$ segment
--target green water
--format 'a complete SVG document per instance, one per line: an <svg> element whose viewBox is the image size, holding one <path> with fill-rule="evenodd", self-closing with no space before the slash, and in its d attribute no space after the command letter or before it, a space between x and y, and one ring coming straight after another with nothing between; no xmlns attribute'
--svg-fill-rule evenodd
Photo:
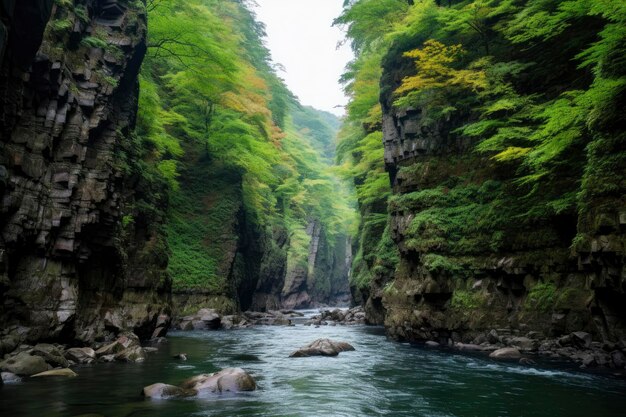
<svg viewBox="0 0 626 417"><path fill-rule="evenodd" d="M594 416L626 416L626 382L607 377L566 370L549 365L534 368L495 362L483 356L465 356L447 352L427 350L387 341L380 328L362 327L263 327L233 331L179 333L170 335L167 342L143 364L100 364L76 368L79 377L71 379L28 380L20 384L0 387L0 416L72 416L95 414L109 417L172 416L478 416ZM208 399L148 400L140 397L141 387L157 382L176 384L191 376L233 366L242 367L255 376L260 388L257 392ZM334 358L286 358L292 350L319 337L328 337L349 342L355 346L356 352L345 352ZM189 354L188 362L177 361L171 356L181 352Z"/></svg>

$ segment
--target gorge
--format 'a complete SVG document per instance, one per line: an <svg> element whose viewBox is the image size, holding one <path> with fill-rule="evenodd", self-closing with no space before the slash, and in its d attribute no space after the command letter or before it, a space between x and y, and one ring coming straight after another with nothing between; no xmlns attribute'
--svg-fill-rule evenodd
<svg viewBox="0 0 626 417"><path fill-rule="evenodd" d="M348 339L357 349L337 359L341 375L387 350L398 353L398 363L385 359L399 408L378 397L379 413L393 415L472 415L471 393L459 394L467 407L447 407L439 397L416 396L439 405L421 408L402 399L402 377L412 381L406 392L425 388L404 373L411 366L435 379L438 367L451 367L445 378L462 386L475 377L470 368L492 365L478 353L503 348L519 349L526 362L496 365L499 379L524 386L522 398L529 398L534 377L582 382L570 391L555 382L558 400L566 402L595 384L606 388L589 394L611 403L597 415L617 415L626 367L626 72L626 5L619 1L551 0L347 0L333 24L343 30L355 56L341 79L349 101L343 117L302 104L283 80L265 41L265 28L255 15L255 2L246 0L39 0L30 2L3 0L0 7L0 354L7 361L26 352L53 362L41 350L53 344L67 361L69 348L94 348L94 359L111 355L106 346L125 345L110 360L153 361L138 342L160 349L151 365L133 383L148 385L147 376L177 379L203 370L201 361L252 368L274 401L281 401L278 387L287 385L299 399L299 376L287 368L288 382L268 368L278 353L305 345L319 335ZM363 306L349 314L373 326L340 326L346 311L326 313L305 325L295 310ZM380 415L359 399L333 398L326 412L337 415ZM250 411L238 403L224 413L283 415L255 404L263 393L250 396ZM245 327L259 318L287 326L208 332L207 327ZM487 415L513 415L505 394L494 407L478 402ZM359 374L372 390L383 389L384 371L374 366L371 374ZM106 414L106 410L72 406L49 415ZM165 348L154 343L185 321L195 332L174 332ZM172 365L171 356L191 349L191 365ZM261 361L225 360L225 356L257 351ZM582 404L552 408L551 414L568 415ZM104 384L95 366L77 370ZM138 413L171 415L166 409L139 408ZM0 398L15 415L21 406L4 396ZM600 369L600 376L578 373L580 366ZM297 415L315 415L315 410L291 405ZM186 404L186 413L201 412L202 406ZM524 415L545 415L545 404ZM43 397L55 395L33 382ZM304 363L333 372L316 360ZM294 366L305 375L312 368Z"/></svg>

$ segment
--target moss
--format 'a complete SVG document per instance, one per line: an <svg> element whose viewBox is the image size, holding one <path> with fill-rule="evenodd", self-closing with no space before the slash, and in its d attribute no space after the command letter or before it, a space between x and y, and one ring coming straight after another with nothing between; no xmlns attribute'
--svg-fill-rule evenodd
<svg viewBox="0 0 626 417"><path fill-rule="evenodd" d="M554 307L557 295L557 288L555 284L551 282L545 282L543 283L539 283L532 287L527 296L525 303L525 308L530 310L535 309L542 311L548 311Z"/></svg>
<svg viewBox="0 0 626 417"><path fill-rule="evenodd" d="M454 292L450 301L450 307L454 309L462 310L466 310L475 309L479 307L484 304L484 298L478 293L468 291L459 289Z"/></svg>
<svg viewBox="0 0 626 417"><path fill-rule="evenodd" d="M81 45L82 45L89 48L98 48L105 49L108 47L108 43L104 40L98 37L92 36L87 36L81 40Z"/></svg>

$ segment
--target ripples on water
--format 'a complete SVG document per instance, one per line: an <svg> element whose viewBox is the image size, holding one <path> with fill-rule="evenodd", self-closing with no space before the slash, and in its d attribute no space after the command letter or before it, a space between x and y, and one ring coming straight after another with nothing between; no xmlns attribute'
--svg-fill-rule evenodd
<svg viewBox="0 0 626 417"><path fill-rule="evenodd" d="M73 379L31 380L19 385L5 386L0 389L0 416L75 416L93 413L109 417L176 416L270 416L274 417L327 416L345 417L364 416L420 416L437 417L460 416L568 416L626 416L626 382L605 377L556 369L542 369L495 362L481 356L468 356L421 349L386 340L380 327L310 327L298 325L294 327L262 327L232 331L172 333L157 354L150 354L144 364L101 364L76 368L80 376ZM197 399L144 400L139 394L143 386L158 382L176 384L193 375L216 371L225 367L243 367L256 378L260 389L252 393ZM337 357L286 358L293 350L322 336L349 342L355 346L356 352L343 352ZM172 355L186 352L190 360L183 362L172 359Z"/></svg>

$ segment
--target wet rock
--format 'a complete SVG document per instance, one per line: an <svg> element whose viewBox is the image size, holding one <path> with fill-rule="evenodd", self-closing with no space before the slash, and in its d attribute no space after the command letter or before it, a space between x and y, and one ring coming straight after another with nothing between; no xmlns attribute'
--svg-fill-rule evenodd
<svg viewBox="0 0 626 417"><path fill-rule="evenodd" d="M40 377L75 377L79 375L75 373L75 372L68 368L65 368L61 369L55 369L47 371L42 372L31 376L31 378Z"/></svg>
<svg viewBox="0 0 626 417"><path fill-rule="evenodd" d="M142 395L148 398L163 399L177 397L187 397L196 395L197 393L195 390L185 389L176 386L160 383L156 383L143 388Z"/></svg>
<svg viewBox="0 0 626 417"><path fill-rule="evenodd" d="M612 352L611 353L611 359L613 363L616 368L624 368L626 365L626 358L623 352L619 351L620 350L616 350Z"/></svg>
<svg viewBox="0 0 626 417"><path fill-rule="evenodd" d="M0 378L4 384L10 384L17 383L21 382L21 378L15 374L10 372L1 372L0 377Z"/></svg>
<svg viewBox="0 0 626 417"><path fill-rule="evenodd" d="M67 350L65 354L66 358L80 364L90 364L96 360L96 353L93 349L88 347L82 348L71 348Z"/></svg>
<svg viewBox="0 0 626 417"><path fill-rule="evenodd" d="M233 393L256 390L257 386L255 380L246 372L240 368L227 368L215 373L199 375L189 379L182 384L182 389L189 389L197 391L199 396L210 394L222 393L229 392Z"/></svg>
<svg viewBox="0 0 626 417"><path fill-rule="evenodd" d="M591 346L592 340L592 336L588 333L580 331L579 332L575 332L571 333L571 338L572 342L576 344L576 345L584 348L588 348Z"/></svg>
<svg viewBox="0 0 626 417"><path fill-rule="evenodd" d="M48 366L43 358L39 356L33 356L26 352L22 352L0 363L0 369L18 375L25 375L30 376L48 370Z"/></svg>
<svg viewBox="0 0 626 417"><path fill-rule="evenodd" d="M530 366L535 365L536 365L536 362L533 360L529 358L520 358L519 363L519 364L524 365Z"/></svg>
<svg viewBox="0 0 626 417"><path fill-rule="evenodd" d="M115 355L115 361L132 362L143 362L145 359L145 354L143 348L140 346L134 346L127 348Z"/></svg>
<svg viewBox="0 0 626 417"><path fill-rule="evenodd" d="M509 340L510 345L514 346L523 351L531 351L536 350L537 346L536 341L531 339L527 337L514 337Z"/></svg>
<svg viewBox="0 0 626 417"><path fill-rule="evenodd" d="M425 346L431 348L436 348L440 346L441 345L437 342L433 341L428 340L430 341L425 342Z"/></svg>
<svg viewBox="0 0 626 417"><path fill-rule="evenodd" d="M152 347L144 347L142 348L145 353L154 353L158 352L158 348Z"/></svg>
<svg viewBox="0 0 626 417"><path fill-rule="evenodd" d="M107 354L109 355L104 355L99 357L98 359L99 361L107 363L108 362L114 362L115 360L115 356L117 355L111 354Z"/></svg>
<svg viewBox="0 0 626 417"><path fill-rule="evenodd" d="M521 355L520 351L516 348L506 347L508 348L504 348L498 349L492 352L489 356L489 357L497 359L520 359Z"/></svg>
<svg viewBox="0 0 626 417"><path fill-rule="evenodd" d="M60 350L54 346L49 344L37 344L33 349L31 353L32 355L41 356L48 363L53 366L65 368L69 367L69 363Z"/></svg>
<svg viewBox="0 0 626 417"><path fill-rule="evenodd" d="M188 359L186 353L181 353L173 356L174 359L178 359L184 361L186 361Z"/></svg>
<svg viewBox="0 0 626 417"><path fill-rule="evenodd" d="M327 356L337 356L340 352L351 351L355 350L353 346L345 342L339 342L328 339L319 339L291 353L288 357Z"/></svg>
<svg viewBox="0 0 626 417"><path fill-rule="evenodd" d="M456 349L466 351L483 351L484 347L474 344L456 343L454 346Z"/></svg>

